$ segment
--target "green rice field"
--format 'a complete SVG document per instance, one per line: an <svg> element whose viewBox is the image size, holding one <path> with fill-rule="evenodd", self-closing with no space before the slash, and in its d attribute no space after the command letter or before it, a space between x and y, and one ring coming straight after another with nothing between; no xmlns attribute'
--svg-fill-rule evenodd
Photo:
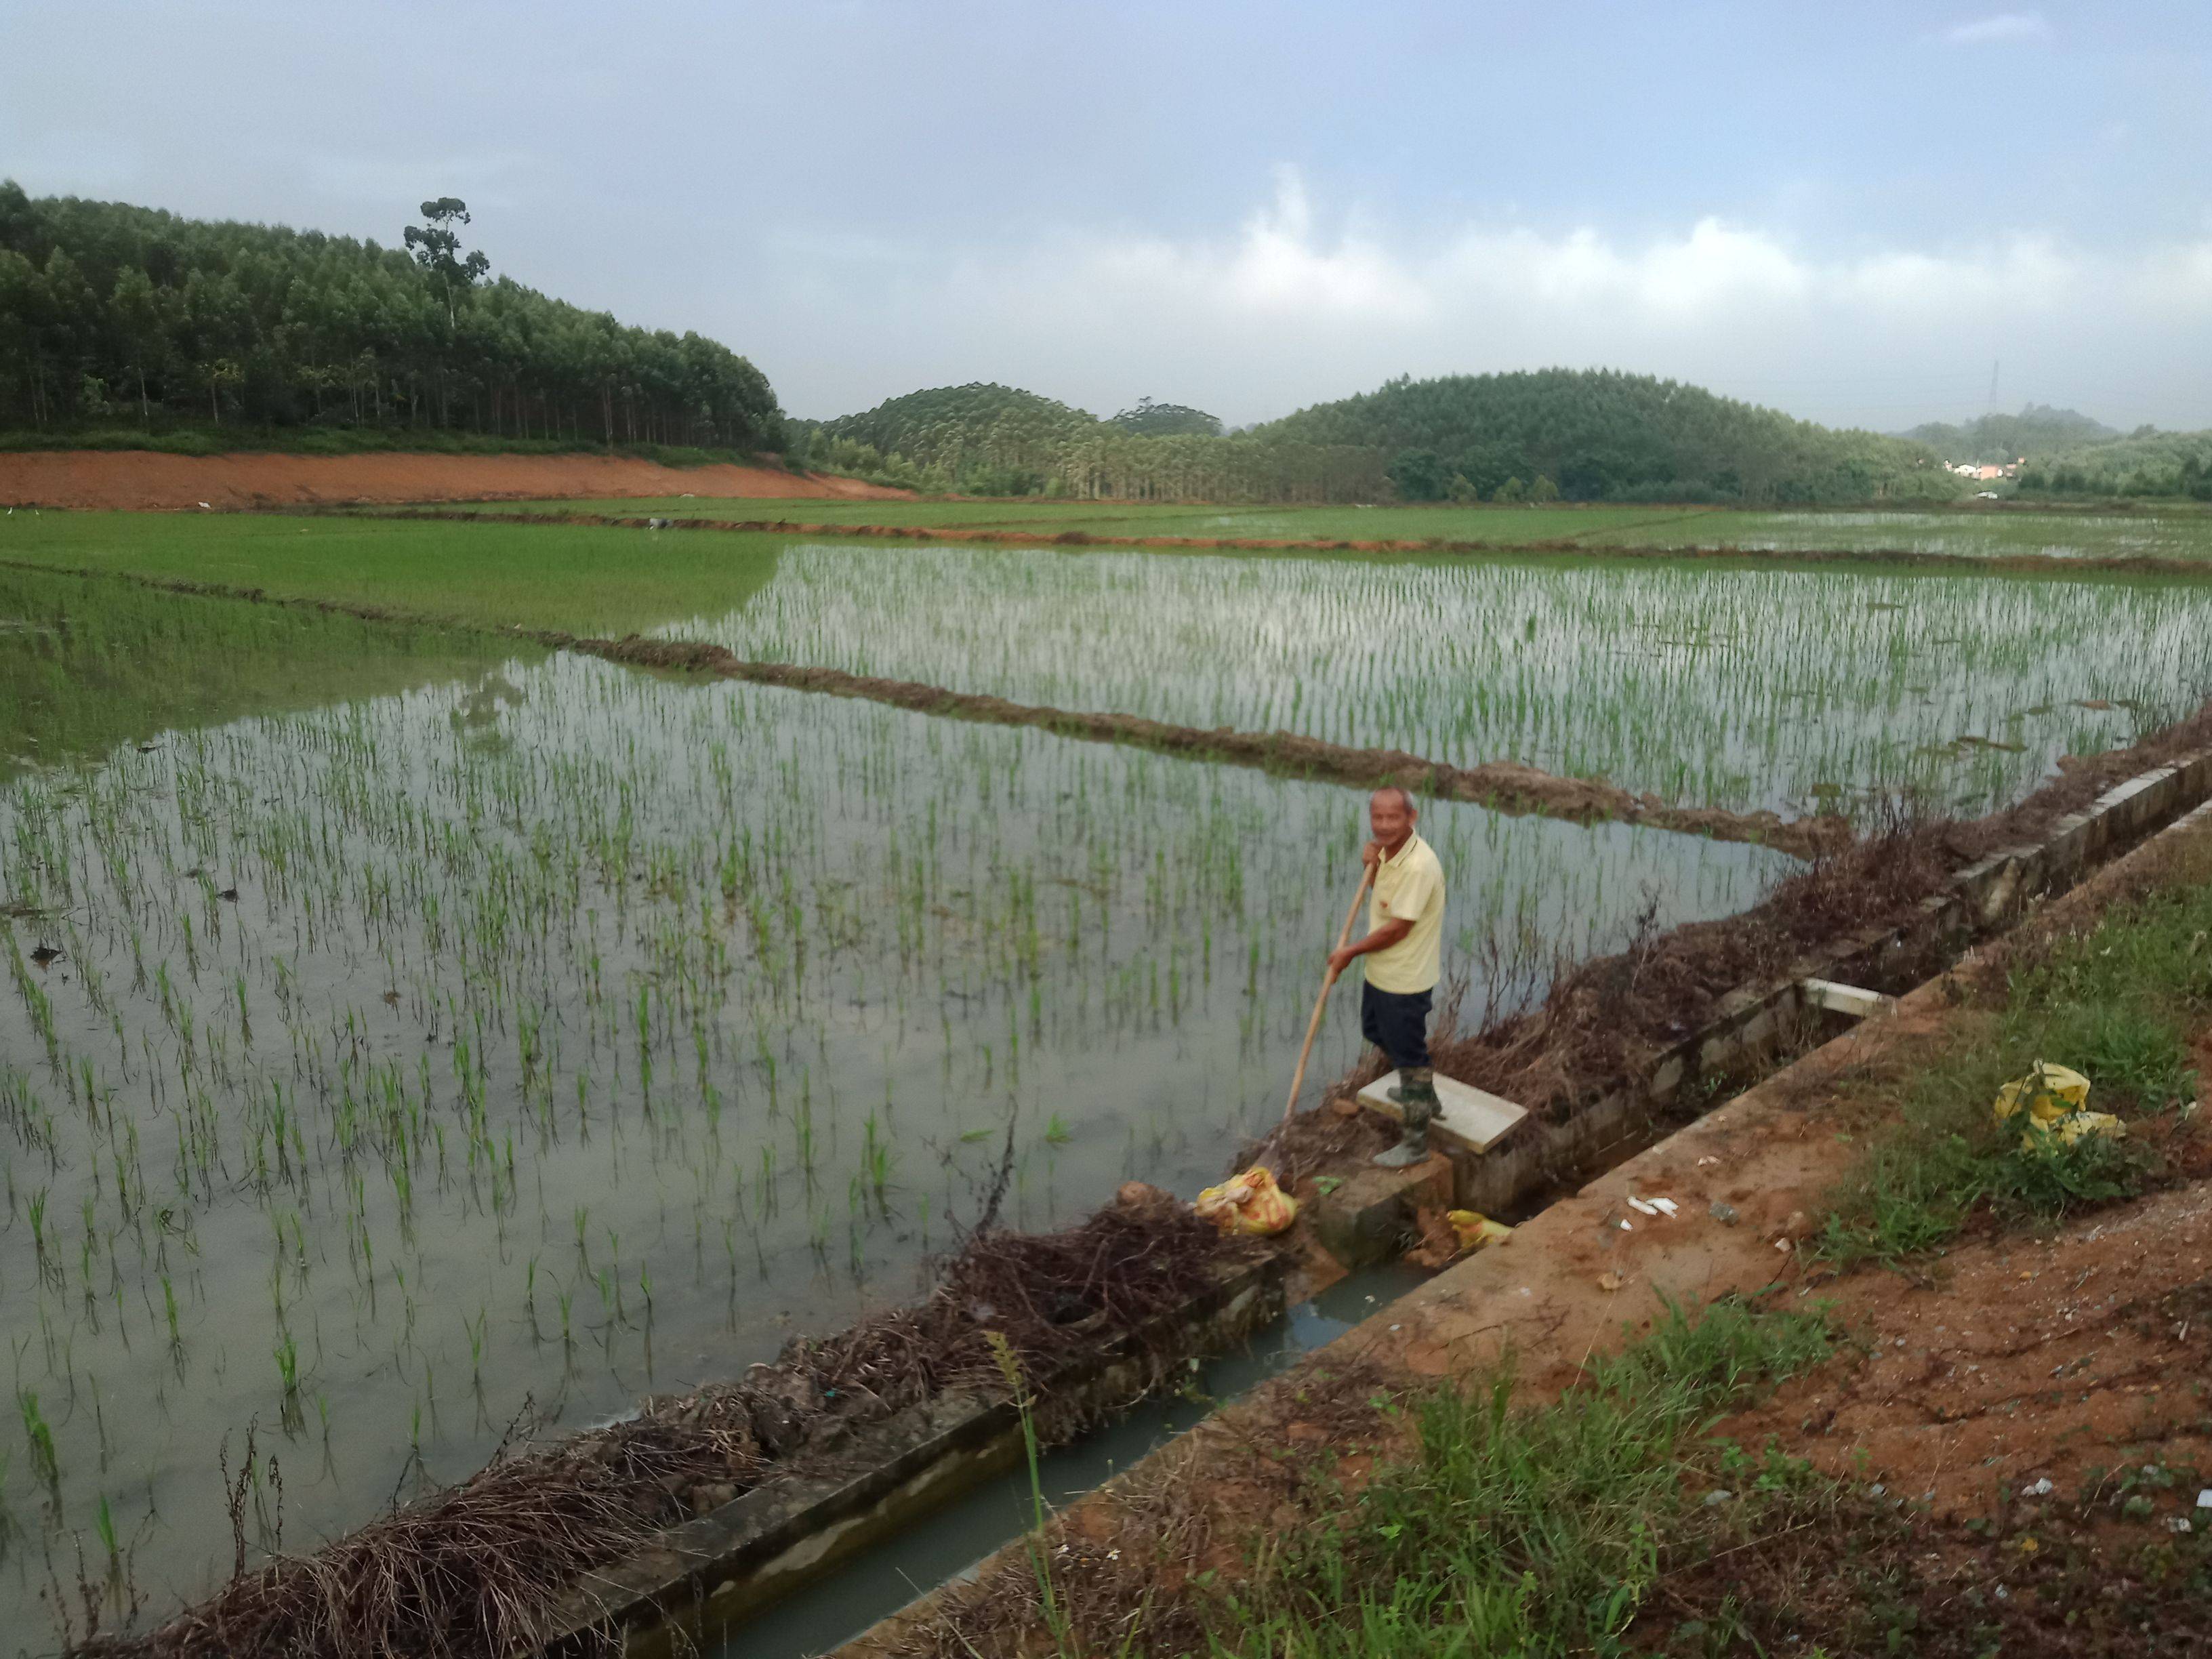
<svg viewBox="0 0 2212 1659"><path fill-rule="evenodd" d="M1784 556L1668 562L1572 556L1306 555L828 541L797 537L318 518L52 514L0 520L0 558L194 580L501 625L713 640L748 658L830 666L1057 707L1127 713L1202 728L1279 729L1359 747L1393 746L1459 765L1507 759L1697 805L1799 812L1912 793L1934 809L1975 815L2019 797L2069 755L2124 744L2194 708L2212 690L2204 582L2064 570L1988 575L1867 563L1791 565Z"/></svg>
<svg viewBox="0 0 2212 1659"><path fill-rule="evenodd" d="M0 572L0 1280L15 1399L0 1473L0 1620L31 1649L56 1639L48 1560L76 1562L112 1620L136 1595L155 1617L229 1571L224 1471L239 1472L250 1548L301 1548L483 1462L517 1421L548 1431L606 1419L649 1391L720 1376L915 1288L1009 1156L1008 1221L1038 1227L1085 1212L1130 1176L1192 1194L1277 1113L1324 948L1354 881L1365 805L1359 791L832 697L664 675L465 635L9 568ZM1662 923L1740 910L1793 865L1763 848L1437 805L1423 824L1453 875L1447 966L1469 1018L1540 988L1551 962L1618 946L1648 907ZM1337 1076L1354 1056L1350 1001L1340 997L1313 1074Z"/></svg>
<svg viewBox="0 0 2212 1659"><path fill-rule="evenodd" d="M1473 508L1336 506L1200 508L1181 503L1087 502L1046 500L878 500L677 497L586 501L532 501L424 505L422 513L644 515L824 525L907 526L946 529L1080 531L1102 537L1176 537L1312 539L1380 538L1439 539L1511 544L1575 538L1680 519L1686 510L1649 506Z"/></svg>
<svg viewBox="0 0 2212 1659"><path fill-rule="evenodd" d="M2197 584L1999 579L1897 571L1579 561L1314 559L798 543L782 549L774 576L740 609L683 618L658 631L723 643L741 657L820 665L1059 707L1128 713L1194 727L1281 730L1357 747L1393 747L1462 765L1504 759L1657 793L1671 802L1798 812L1911 792L1937 809L1974 816L2011 800L2056 769L2059 757L2122 745L2196 708L2212 690L2212 591Z"/></svg>

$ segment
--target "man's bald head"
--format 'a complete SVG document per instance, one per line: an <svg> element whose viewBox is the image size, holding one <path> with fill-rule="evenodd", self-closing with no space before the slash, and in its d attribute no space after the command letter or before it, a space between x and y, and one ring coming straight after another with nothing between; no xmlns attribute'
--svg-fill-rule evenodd
<svg viewBox="0 0 2212 1659"><path fill-rule="evenodd" d="M1409 791L1397 785L1389 785L1373 791L1370 804L1370 828L1376 840L1393 851L1411 835L1419 810Z"/></svg>

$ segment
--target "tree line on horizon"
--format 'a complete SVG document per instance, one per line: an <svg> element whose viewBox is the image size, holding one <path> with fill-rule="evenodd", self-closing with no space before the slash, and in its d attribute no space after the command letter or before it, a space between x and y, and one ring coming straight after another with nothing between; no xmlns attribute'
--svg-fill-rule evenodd
<svg viewBox="0 0 2212 1659"><path fill-rule="evenodd" d="M126 423L153 431L179 423L365 432L464 433L525 441L781 449L783 416L765 376L744 358L703 336L632 327L489 273L485 256L459 249L466 204L449 197L422 204L423 225L405 227L404 248L279 227L189 219L157 210L69 198L31 198L13 180L0 180L0 423L57 431Z"/></svg>
<svg viewBox="0 0 2212 1659"><path fill-rule="evenodd" d="M1227 436L1210 415L1175 439L1148 439L1131 416L1168 405L1145 404L1106 420L1024 390L983 382L907 393L855 416L794 425L793 454L911 487L988 495L1045 495L1090 499L1475 501L1646 500L1765 502L1950 498L1960 487L1924 445L1878 434L1830 429L1679 384L1620 372L1556 370L1391 381L1375 392L1321 405Z"/></svg>
<svg viewBox="0 0 2212 1659"><path fill-rule="evenodd" d="M1620 371L1553 369L1419 379L1401 375L1373 392L1309 408L1253 429L1256 438L1372 445L1389 453L1400 494L1417 500L1657 500L1770 504L1950 497L1959 486L1926 446L1867 431L1832 429L1671 380Z"/></svg>
<svg viewBox="0 0 2212 1659"><path fill-rule="evenodd" d="M1561 369L1396 380L1235 433L1205 410L1148 398L1104 419L1026 390L981 382L915 392L835 421L788 421L765 376L744 357L702 335L634 328L491 274L485 255L462 247L466 204L451 198L426 201L397 246L276 227L197 220L130 204L30 196L0 180L0 442L129 441L118 428L222 446L227 432L347 444L470 441L784 452L792 462L933 491L1097 499L1279 501L1645 500L1772 504L1945 498L1960 491L1936 446L2033 445L2019 484L2026 493L2212 496L2212 434L2116 433L2071 411L2040 409L1899 435L1832 429L1673 381L1617 371Z"/></svg>
<svg viewBox="0 0 2212 1659"><path fill-rule="evenodd" d="M2125 434L2077 410L2030 403L2017 415L1992 411L1960 423L1927 423L1904 435L1927 443L1950 461L1987 464L2021 463L2014 483L2020 495L2116 499L2186 498L2212 501L2212 431L2166 431L2145 423Z"/></svg>
<svg viewBox="0 0 2212 1659"><path fill-rule="evenodd" d="M793 460L926 491L1000 496L1038 495L1089 500L1321 502L1374 501L1388 495L1386 458L1362 447L1260 443L1224 434L1219 417L1190 406L1146 399L1104 420L1036 393L992 383L976 382L903 394L860 414L819 422L791 422Z"/></svg>

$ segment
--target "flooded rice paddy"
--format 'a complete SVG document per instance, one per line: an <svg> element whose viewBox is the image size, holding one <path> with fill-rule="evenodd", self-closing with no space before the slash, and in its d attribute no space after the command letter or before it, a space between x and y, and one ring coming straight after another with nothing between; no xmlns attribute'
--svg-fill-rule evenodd
<svg viewBox="0 0 2212 1659"><path fill-rule="evenodd" d="M2196 708L2212 690L2212 592L2193 583L1999 579L1838 568L1808 570L1595 562L1327 558L797 543L743 607L672 620L656 632L718 641L740 656L823 665L1064 708L1127 713L1200 728L1279 729L1356 747L1392 746L1461 766L1501 759L1656 793L1673 803L1801 812L1911 791L1937 809L1972 817L2009 802L2054 772L2061 757L2120 746Z"/></svg>
<svg viewBox="0 0 2212 1659"><path fill-rule="evenodd" d="M2192 558L2212 555L2212 515L2184 509L2126 514L1996 512L1829 512L1708 514L1650 529L1651 540L1660 545L1796 552L1841 550L1893 551L1980 558L2026 556L2065 558ZM1631 543L1637 532L1611 526L1584 539L1593 546Z"/></svg>
<svg viewBox="0 0 2212 1659"><path fill-rule="evenodd" d="M429 1483L466 1475L513 1431L605 1419L648 1391L736 1373L797 1333L831 1330L871 1303L906 1297L1010 1158L1005 1219L1036 1227L1085 1212L1129 1176L1190 1192L1277 1114L1322 955L1353 882L1364 804L1358 791L830 697L635 673L598 661L75 579L8 574L0 584L0 1291L13 1399L0 1453L0 1623L12 1649L51 1647L82 1580L111 1623L135 1595L155 1616L226 1576L235 1559L225 1493L234 1490L246 1548L304 1547ZM1765 848L1444 805L1424 817L1455 884L1447 966L1480 1017L1487 963L1613 947L1649 905L1661 923L1741 909L1790 865ZM894 595L843 554L796 550L754 593L764 629L883 628ZM1352 1056L1352 1000L1340 996L1312 1075L1334 1076ZM865 590L859 614L833 625L824 580L839 571ZM1273 607L1281 653L1297 649L1309 595ZM1089 647L1102 672L1121 672L1111 634Z"/></svg>
<svg viewBox="0 0 2212 1659"><path fill-rule="evenodd" d="M1894 510L1774 510L1642 504L1200 507L1188 504L987 500L836 501L683 498L447 504L425 509L441 514L597 514L616 516L650 515L821 525L899 525L944 529L1073 531L1103 538L1155 537L1275 540L1430 541L1492 546L1560 545L1805 552L1903 552L1977 558L2022 556L2181 560L2212 557L2212 512L2179 504L2134 512L2039 511L2011 506Z"/></svg>
<svg viewBox="0 0 2212 1659"><path fill-rule="evenodd" d="M2122 745L2196 708L2212 688L2212 585L2172 576L1918 570L1874 564L1606 558L1603 555L1277 554L862 543L757 534L325 518L48 514L0 520L0 554L491 625L707 638L749 656L914 680L1031 703L1139 715L1202 728L1279 729L1356 747L1395 746L1463 767L1505 759L1656 793L1677 805L1798 813L1911 792L1936 811L1977 814L2017 799L2072 755Z"/></svg>

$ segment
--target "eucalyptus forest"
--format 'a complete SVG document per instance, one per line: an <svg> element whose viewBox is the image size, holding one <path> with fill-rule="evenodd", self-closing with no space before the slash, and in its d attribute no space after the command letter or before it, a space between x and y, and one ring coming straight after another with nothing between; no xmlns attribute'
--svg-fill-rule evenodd
<svg viewBox="0 0 2212 1659"><path fill-rule="evenodd" d="M426 202L403 247L261 225L196 221L153 209L65 198L31 198L13 181L0 181L0 422L40 430L124 424L153 431L182 421L220 428L474 433L527 440L777 448L781 417L766 378L745 359L699 334L641 330L554 299L504 276L485 281L488 258L458 246L469 210L455 198Z"/></svg>

